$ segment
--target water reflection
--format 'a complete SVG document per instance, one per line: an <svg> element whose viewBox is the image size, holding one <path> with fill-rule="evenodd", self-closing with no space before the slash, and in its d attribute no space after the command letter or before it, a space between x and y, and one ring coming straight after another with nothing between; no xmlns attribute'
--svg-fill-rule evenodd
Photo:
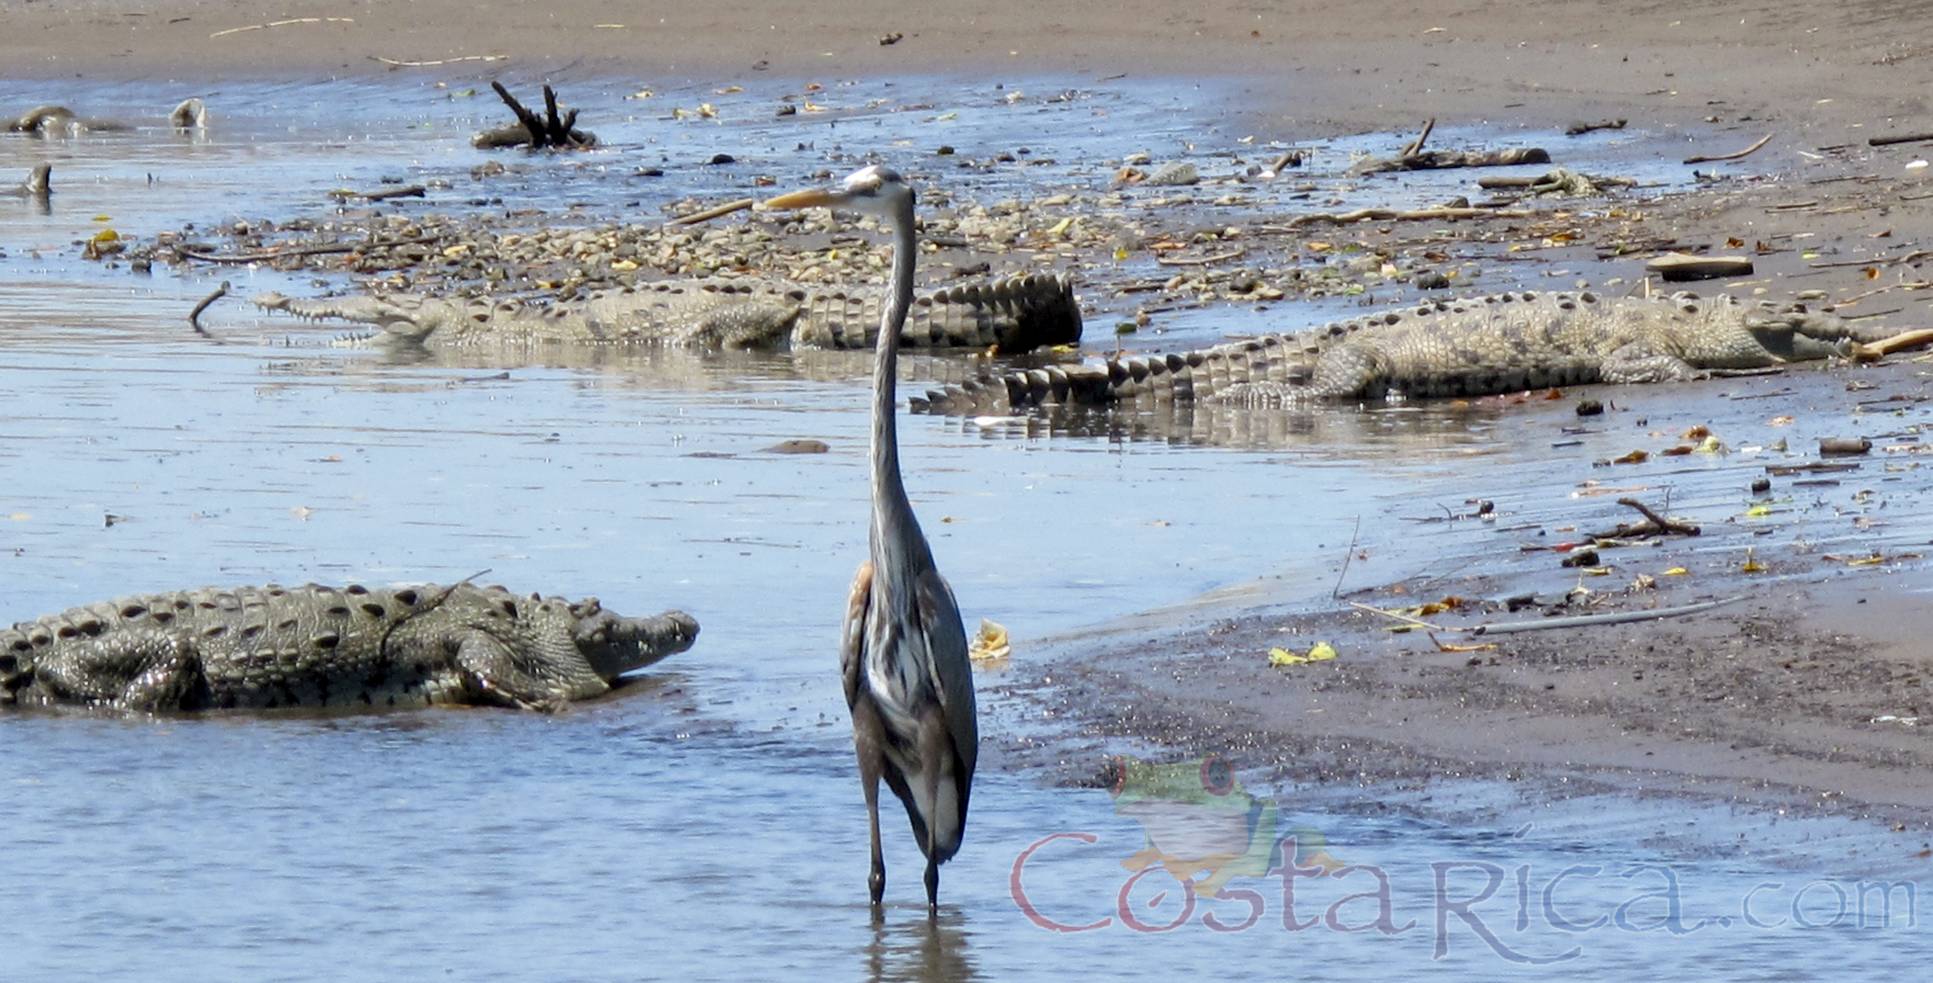
<svg viewBox="0 0 1933 983"><path fill-rule="evenodd" d="M972 954L966 913L944 905L938 918L902 917L895 913L873 912L872 938L865 951L868 977L875 981L920 981L924 983L943 983L980 979Z"/></svg>

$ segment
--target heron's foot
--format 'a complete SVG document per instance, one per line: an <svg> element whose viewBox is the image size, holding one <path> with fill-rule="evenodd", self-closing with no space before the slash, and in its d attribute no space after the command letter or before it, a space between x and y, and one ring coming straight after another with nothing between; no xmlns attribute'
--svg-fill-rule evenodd
<svg viewBox="0 0 1933 983"><path fill-rule="evenodd" d="M885 878L883 867L875 866L869 876L869 885L871 904L875 909L881 907L885 888Z"/></svg>

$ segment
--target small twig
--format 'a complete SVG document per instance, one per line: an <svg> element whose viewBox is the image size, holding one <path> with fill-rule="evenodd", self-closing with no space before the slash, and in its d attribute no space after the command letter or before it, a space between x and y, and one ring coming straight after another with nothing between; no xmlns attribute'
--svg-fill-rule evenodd
<svg viewBox="0 0 1933 983"><path fill-rule="evenodd" d="M1489 635L1627 623L1677 617L1705 612L1746 599L1746 594L1727 598L1679 606L1640 611L1618 612L1481 625L1463 630L1475 635Z"/></svg>
<svg viewBox="0 0 1933 983"><path fill-rule="evenodd" d="M1713 155L1696 155L1684 159L1683 164L1692 164L1736 160L1749 155L1766 145L1772 138L1773 134L1769 133L1767 135L1743 150L1727 154Z"/></svg>
<svg viewBox="0 0 1933 983"><path fill-rule="evenodd" d="M1246 252L1242 246L1232 250L1204 257L1156 257L1157 264L1165 266L1199 266L1212 264L1238 258Z"/></svg>
<svg viewBox="0 0 1933 983"><path fill-rule="evenodd" d="M1337 599L1342 584L1356 549L1360 527L1360 513L1356 517L1351 539L1341 568L1331 594L1332 600Z"/></svg>
<svg viewBox="0 0 1933 983"><path fill-rule="evenodd" d="M1411 626L1423 628L1430 631L1438 631L1459 630L1440 626L1396 612L1349 600L1348 604L1355 608L1403 622Z"/></svg>
<svg viewBox="0 0 1933 983"><path fill-rule="evenodd" d="M1462 207L1440 207L1416 210L1398 210L1383 208L1367 208L1339 213L1321 213L1298 216L1290 220L1289 227L1294 228L1317 223L1346 224L1367 220L1403 221L1476 218L1531 218L1534 214L1528 211Z"/></svg>
<svg viewBox="0 0 1933 983"><path fill-rule="evenodd" d="M215 302L229 293L231 285L229 281L225 280L220 283L219 287L199 302L191 311L188 316L188 321L195 332L203 337L211 340L218 344L223 343L201 326L198 319L201 314Z"/></svg>
<svg viewBox="0 0 1933 983"><path fill-rule="evenodd" d="M1425 142L1432 132L1435 122L1435 117L1428 119L1417 136L1399 152L1399 157L1410 157L1420 153Z"/></svg>
<svg viewBox="0 0 1933 983"><path fill-rule="evenodd" d="M355 23L354 18L342 17L300 17L216 31L208 36L212 40L223 36L284 26L304 24L325 23Z"/></svg>
<svg viewBox="0 0 1933 983"><path fill-rule="evenodd" d="M668 226L680 226L701 223L754 207L756 198L742 198L711 208L672 219L665 223Z"/></svg>
<svg viewBox="0 0 1933 983"><path fill-rule="evenodd" d="M346 253L362 250L373 250L403 245L425 244L443 239L444 235L433 234L408 238L358 243L340 243L276 249L226 255L202 252L186 247L177 247L176 252L184 258L197 261L221 264L232 264L271 261L275 259Z"/></svg>
<svg viewBox="0 0 1933 983"><path fill-rule="evenodd" d="M444 59L420 60L401 60L378 56L369 56L372 60L394 67L432 67L467 62L494 62L508 59L508 55L495 54L491 55L470 55Z"/></svg>

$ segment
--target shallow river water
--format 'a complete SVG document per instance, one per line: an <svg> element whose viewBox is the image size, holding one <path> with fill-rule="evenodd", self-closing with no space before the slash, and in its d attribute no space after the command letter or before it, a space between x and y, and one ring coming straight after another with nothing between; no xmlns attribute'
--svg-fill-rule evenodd
<svg viewBox="0 0 1933 983"><path fill-rule="evenodd" d="M1373 980L1435 965L1484 976L1558 959L1603 978L1654 979L1660 971L1796 979L1888 969L1928 954L1907 879L1838 865L1827 850L1785 859L1649 847L1618 817L1491 830L1311 810L1219 782L1204 795L1144 796L1055 788L1002 763L1024 710L983 694L987 739L966 848L943 872L941 919L927 925L911 836L888 812L888 914L875 924L865 903L865 827L835 668L838 619L866 538L864 361L801 373L786 359L703 360L663 353L575 366L541 358L407 365L316 344L333 331L260 318L231 302L208 316L221 345L191 335L183 314L224 276L242 292L304 285L251 269L160 271L147 278L82 260L77 242L105 226L143 235L195 221L327 212L322 189L463 173L484 158L464 138L497 107L415 83L239 86L213 95L218 127L204 140L155 129L62 141L0 140L0 182L51 158L58 190L48 211L0 198L0 618L12 621L115 595L209 584L485 580L525 591L597 596L623 614L684 607L704 626L697 644L617 694L554 717L484 710L325 718L108 719L61 715L0 716L0 823L12 844L0 898L9 928L0 979L265 980L771 978L1063 979L1244 975ZM1536 473L1551 452L1508 439L1529 418L1546 434L1564 406L1516 414L1396 411L1277 422L1224 442L1045 433L1000 423L902 417L903 462L923 523L967 617L1006 623L1023 661L1030 641L1223 590L1273 603L1326 593L1358 518L1427 512L1480 490L1525 514L1564 509L1575 475ZM626 86L585 80L568 90L593 108L612 151L535 166L535 205L624 198L646 222L673 192L629 176L637 164L736 153L791 182L825 166L833 144L1027 143L1062 162L1020 177L977 178L986 194L1106 179L1101 159L1196 139L1231 146L1244 132L1199 89L1041 82L1025 102L936 80L846 92L844 121L678 127L621 99ZM1370 584L1495 548L1495 533L1368 521L1359 537L1387 565L1351 575ZM1149 839L1235 843L1220 896L1196 898L1160 869L1127 869ZM87 85L17 97L157 117L174 101L141 86ZM1689 504L1724 504L1747 465L1710 461L1663 468ZM1349 869L1324 879L1271 874L1269 843L1289 834ZM744 193L744 178L678 166L676 195ZM1569 457L1613 457L1630 437L1598 434ZM823 456L763 452L795 436L828 442ZM1202 334L1258 326L1234 313ZM707 88L656 96L694 106Z"/></svg>

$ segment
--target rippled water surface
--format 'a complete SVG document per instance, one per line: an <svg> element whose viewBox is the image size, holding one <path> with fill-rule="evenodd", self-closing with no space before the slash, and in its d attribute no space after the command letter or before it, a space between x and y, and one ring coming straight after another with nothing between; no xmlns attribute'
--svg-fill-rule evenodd
<svg viewBox="0 0 1933 983"><path fill-rule="evenodd" d="M483 158L463 138L498 109L451 89L400 83L239 87L212 95L219 126L203 140L156 129L62 141L0 140L0 183L50 158L58 191L48 211L0 197L0 618L14 621L118 594L210 584L488 580L522 590L593 595L624 614L685 607L704 625L698 644L618 693L556 717L475 710L338 718L139 720L0 715L0 821L12 843L0 900L9 928L0 977L263 980L769 978L1147 978L1231 974L1367 980L1434 963L1481 976L1564 956L1604 978L1653 979L1664 964L1710 975L1879 971L1928 952L1899 892L1884 926L1868 886L1822 851L1796 861L1677 856L1634 840L1616 809L1548 831L1470 829L1311 811L1222 788L1139 812L1102 790L1053 790L1002 764L1023 708L983 694L987 741L966 850L944 870L942 919L926 924L912 839L889 812L888 915L874 925L865 907L865 833L833 654L847 583L866 546L864 359L480 358L393 365L376 354L318 347L326 333L223 306L208 317L224 344L194 337L183 315L224 276L245 290L288 285L273 274L235 268L136 275L81 260L77 242L108 225L132 235L247 216L323 213L321 189L462 173ZM1354 534L1373 584L1498 548L1495 530L1399 523L1481 493L1536 521L1580 512L1571 471L1550 471L1549 435L1568 406L1260 418L1120 419L1103 426L902 418L903 460L923 523L967 616L1007 623L1017 645L1227 588L1273 602L1325 593ZM670 196L746 193L747 174L678 166L673 187L632 177L635 166L732 152L790 180L820 169L837 146L1023 145L1055 163L973 180L988 195L1104 179L1108 156L1242 136L1209 92L1044 82L1015 104L987 86L932 81L838 92L839 121L672 126L661 103L775 104L776 88L728 97L674 90L647 107L618 84L577 88L615 150L532 165L531 205L595 201L648 221ZM1138 876L1123 863L1178 836L1262 846L1218 898L1193 898L1157 868ZM1681 490L1675 506L1728 509L1753 461L1668 462L1645 474ZM1268 877L1270 841L1293 833L1355 871L1329 879ZM98 85L42 96L138 118L166 112L148 87ZM1564 459L1615 456L1635 435L1590 433ZM1897 514L1900 541L1925 534L1923 501ZM796 436L827 441L823 456L765 452ZM1860 927L1842 897L1872 899ZM1661 425L1701 412L1658 407Z"/></svg>

